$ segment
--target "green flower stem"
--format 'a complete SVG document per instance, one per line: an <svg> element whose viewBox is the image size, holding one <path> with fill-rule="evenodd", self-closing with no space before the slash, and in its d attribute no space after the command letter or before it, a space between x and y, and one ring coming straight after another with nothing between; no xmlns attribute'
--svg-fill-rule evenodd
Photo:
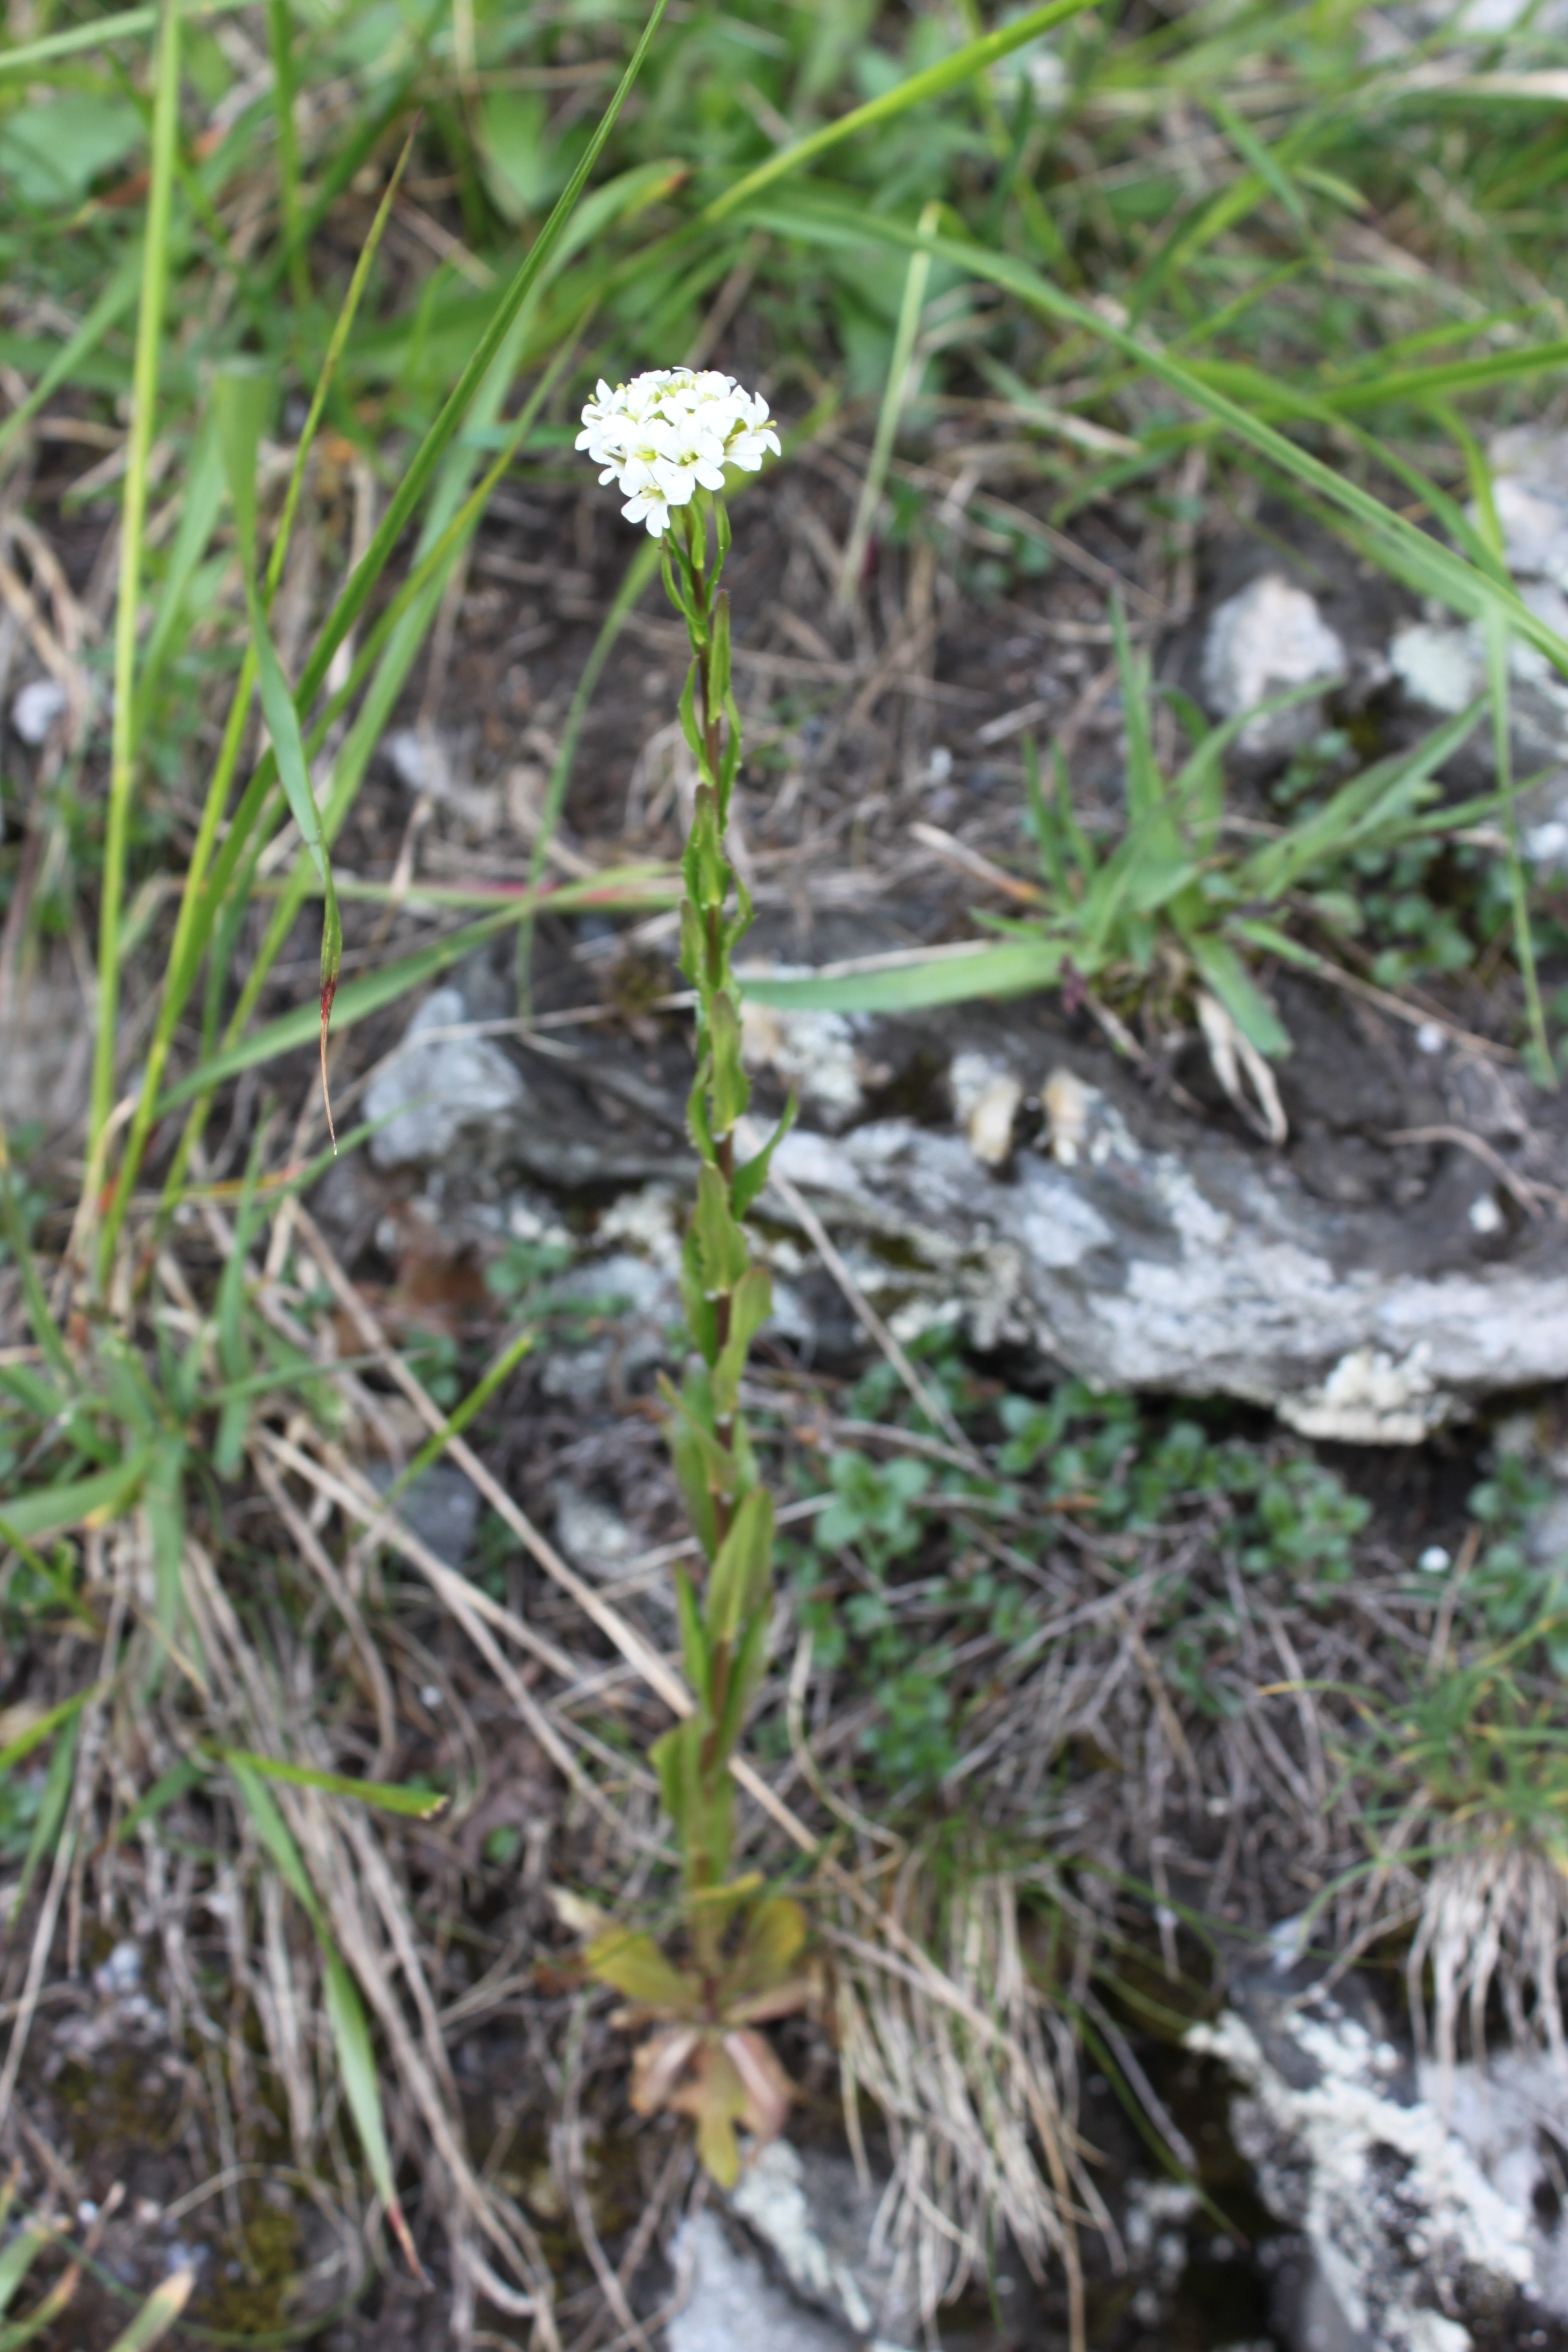
<svg viewBox="0 0 1568 2352"><path fill-rule="evenodd" d="M660 1740L653 1755L682 1851L694 1958L704 1972L718 1968L733 1907L727 1884L731 1846L731 1763L763 1665L771 1596L772 1505L758 1478L738 1399L747 1350L772 1307L769 1274L753 1264L742 1220L764 1184L771 1146L745 1167L736 1165L736 1134L749 1092L741 1060L739 1006L731 959L752 918L749 896L725 853L729 807L740 755L740 726L731 683L729 606L720 581L731 538L723 501L703 496L684 509L663 547L665 588L688 628L693 656L681 702L682 724L699 772L694 811L682 861L681 964L697 995L696 1072L687 1118L699 1161L697 1199L683 1254L682 1293L695 1356L680 1394L667 1387L674 1463L708 1564L702 1600L683 1576L679 1585L684 1659L699 1711Z"/></svg>

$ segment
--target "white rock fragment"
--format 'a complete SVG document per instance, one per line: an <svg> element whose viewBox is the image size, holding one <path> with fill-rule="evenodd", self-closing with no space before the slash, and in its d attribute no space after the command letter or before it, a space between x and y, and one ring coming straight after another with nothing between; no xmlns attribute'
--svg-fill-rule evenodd
<svg viewBox="0 0 1568 2352"><path fill-rule="evenodd" d="M1059 1166L1070 1168L1077 1164L1087 1142L1091 1096L1095 1093L1070 1071L1058 1069L1051 1073L1042 1092L1042 1102L1046 1115L1046 1140L1051 1156Z"/></svg>
<svg viewBox="0 0 1568 2352"><path fill-rule="evenodd" d="M1410 701L1438 715L1454 715L1465 708L1481 690L1483 673L1479 650L1467 628L1422 622L1409 625L1395 634L1388 652L1393 677Z"/></svg>
<svg viewBox="0 0 1568 2352"><path fill-rule="evenodd" d="M601 1579L618 1573L640 1549L637 1537L621 1516L595 1498L563 1483L555 1489L555 1529L557 1542L572 1564L588 1575Z"/></svg>
<svg viewBox="0 0 1568 2352"><path fill-rule="evenodd" d="M33 748L43 745L56 723L65 713L68 703L66 688L58 679L49 676L30 681L19 690L12 704L11 721L15 732L22 742Z"/></svg>
<svg viewBox="0 0 1568 2352"><path fill-rule="evenodd" d="M832 1012L784 1010L742 997L742 1056L748 1068L769 1070L817 1112L827 1126L839 1128L855 1117L863 1107L864 1069L855 1045L855 1022L848 1016Z"/></svg>
<svg viewBox="0 0 1568 2352"><path fill-rule="evenodd" d="M927 1325L960 1318L973 1345L1032 1347L1096 1387L1230 1395L1272 1405L1304 1433L1378 1443L1415 1443L1471 1399L1568 1377L1568 1267L1562 1254L1455 1268L1444 1253L1468 1228L1434 1238L1430 1263L1387 1251L1387 1223L1369 1225L1367 1245L1346 1254L1347 1220L1296 1185L1273 1183L1254 1151L1211 1132L1186 1153L1141 1148L1112 1100L1061 1068L1041 1088L1048 1124L1044 1146L1017 1150L1014 1182L978 1189L968 1139L897 1117L864 1123L843 1138L797 1129L780 1146L776 1166L813 1199L878 1312Z"/></svg>
<svg viewBox="0 0 1568 2352"><path fill-rule="evenodd" d="M1202 679L1205 700L1216 718L1231 719L1288 690L1320 683L1326 687L1343 682L1350 675L1350 655L1336 632L1326 623L1313 596L1280 573L1266 573L1217 608L1210 621L1203 654ZM1322 730L1325 715L1320 698L1310 698L1288 709L1252 719L1240 734L1238 749L1252 757L1287 756Z"/></svg>
<svg viewBox="0 0 1568 2352"><path fill-rule="evenodd" d="M433 992L412 1018L402 1044L377 1071L365 1095L365 1117L372 1122L384 1122L369 1143L372 1162L383 1168L440 1161L461 1134L507 1126L521 1113L527 1098L522 1077L490 1038L444 1034L464 1027L469 1017L459 989L446 986Z"/></svg>
<svg viewBox="0 0 1568 2352"><path fill-rule="evenodd" d="M1489 2055L1485 2065L1463 2064L1447 2072L1424 2060L1417 2069L1420 2092L1443 2118L1514 2212L1525 2218L1533 2265L1532 2296L1554 2317L1568 2320L1568 2219L1561 2207L1556 2165L1547 2152L1568 2145L1568 2087L1562 2063L1547 2052L1508 2050ZM1549 2225L1542 2214L1557 2215Z"/></svg>
<svg viewBox="0 0 1568 2352"><path fill-rule="evenodd" d="M759 2256L747 2248L736 2248L716 2214L706 2210L683 2220L671 2250L680 2300L667 2329L668 2352L765 2352L851 2352L854 2340L847 2331L820 2314L803 2308L768 2278Z"/></svg>
<svg viewBox="0 0 1568 2352"><path fill-rule="evenodd" d="M981 1053L967 1050L954 1057L948 1074L956 1119L965 1132L974 1156L983 1167L1002 1168L1012 1153L1015 1122L1024 1097L1024 1086L1011 1071L997 1064Z"/></svg>
<svg viewBox="0 0 1568 2352"><path fill-rule="evenodd" d="M1503 430L1493 436L1487 449L1497 518L1503 537L1505 558L1511 571L1554 583L1559 589L1568 590L1568 434L1527 425Z"/></svg>
<svg viewBox="0 0 1568 2352"><path fill-rule="evenodd" d="M1279 1402L1279 1414L1288 1424L1309 1438L1357 1443L1412 1444L1420 1442L1449 1415L1454 1401L1437 1388L1428 1369L1427 1352L1420 1343L1398 1361L1387 1350L1365 1345L1346 1352L1320 1384Z"/></svg>
<svg viewBox="0 0 1568 2352"><path fill-rule="evenodd" d="M503 808L503 793L498 787L477 785L460 774L449 742L430 728L406 728L393 731L384 738L380 748L405 789L450 811L472 832L484 837L497 829Z"/></svg>
<svg viewBox="0 0 1568 2352"><path fill-rule="evenodd" d="M647 1259L649 1263L678 1275L682 1253L683 1208L672 1184L655 1182L620 1196L600 1218L594 1237L598 1249L617 1243Z"/></svg>
<svg viewBox="0 0 1568 2352"><path fill-rule="evenodd" d="M1231 2113L1237 2145L1254 2165L1262 2199L1279 2217L1302 2229L1349 2335L1381 2352L1469 2352L1469 2332L1440 2308L1467 2276L1493 2297L1530 2286L1536 2273L1527 2217L1490 2180L1471 2149L1432 2103L1397 2096L1398 2054L1321 1993L1299 2011L1275 2011L1267 2028L1256 2028L1234 2010L1188 2032L1187 2046L1220 2059L1247 2088Z"/></svg>

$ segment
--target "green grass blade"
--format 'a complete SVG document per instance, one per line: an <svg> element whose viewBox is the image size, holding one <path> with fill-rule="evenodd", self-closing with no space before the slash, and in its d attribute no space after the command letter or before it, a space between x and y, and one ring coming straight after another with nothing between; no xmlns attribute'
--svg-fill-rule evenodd
<svg viewBox="0 0 1568 2352"><path fill-rule="evenodd" d="M79 2270L73 2265L62 2276L44 2298L25 2319L0 2329L0 2352L18 2352L55 2321L70 2301L79 2282Z"/></svg>
<svg viewBox="0 0 1568 2352"><path fill-rule="evenodd" d="M55 1730L79 1714L90 1693L84 1690L50 1710L28 1729L0 1750L0 1775L7 1771L51 1737Z"/></svg>
<svg viewBox="0 0 1568 2352"><path fill-rule="evenodd" d="M280 581L310 455L329 393L335 380L388 219L413 149L417 123L405 140L360 253L323 359L301 433L267 572L266 601L269 607Z"/></svg>
<svg viewBox="0 0 1568 2352"><path fill-rule="evenodd" d="M266 1757L247 1751L224 1751L224 1761L285 1784L317 1790L327 1794L351 1798L405 1818L430 1819L440 1813L450 1801L445 1793L366 1781Z"/></svg>
<svg viewBox="0 0 1568 2352"><path fill-rule="evenodd" d="M0 79L34 75L41 65L127 39L136 39L159 28L161 9L158 5L146 5L114 13L0 52ZM182 8L180 13L187 22L199 22L207 17L236 12L254 0L203 0L200 6Z"/></svg>
<svg viewBox="0 0 1568 2352"><path fill-rule="evenodd" d="M205 554L221 509L224 483L214 424L209 412L197 432L188 460L180 519L162 583L156 615L144 651L137 691L136 733L138 740L144 731L162 671L174 652L176 635L185 616L185 600L197 568Z"/></svg>
<svg viewBox="0 0 1568 2352"><path fill-rule="evenodd" d="M146 1448L134 1452L113 1469L76 1481L6 1498L5 1515L7 1526L32 1542L89 1522L103 1524L126 1506L145 1475L149 1456Z"/></svg>
<svg viewBox="0 0 1568 2352"><path fill-rule="evenodd" d="M1094 0L1050 0L1050 4L1034 9L994 32L966 43L934 66L911 76L892 89L785 148L736 182L706 208L702 218L710 224L726 217L780 177L798 169L842 141L966 83L1021 46L1084 11Z"/></svg>
<svg viewBox="0 0 1568 2352"><path fill-rule="evenodd" d="M214 398L225 471L233 507L242 576L263 709L289 808L321 882L324 902L320 965L319 1028L322 1094L330 1133L332 1122L326 1063L327 1037L341 963L342 927L320 815L310 777L295 701L272 642L256 576L255 460L263 423L273 394L269 381L256 373L230 370L216 379Z"/></svg>
<svg viewBox="0 0 1568 2352"><path fill-rule="evenodd" d="M1568 341L1555 341L1466 360L1445 362L1428 368L1389 372L1341 386L1323 385L1314 396L1336 409L1406 402L1423 405L1453 393L1481 389L1541 373L1568 368Z"/></svg>
<svg viewBox="0 0 1568 2352"><path fill-rule="evenodd" d="M916 252L909 259L888 373L869 462L844 555L837 588L838 603L847 606L858 598L861 575L874 521L892 456L900 417L912 387L911 365L927 294L931 267L929 253ZM934 201L924 206L920 218L921 235L928 238L936 229L941 208Z"/></svg>
<svg viewBox="0 0 1568 2352"><path fill-rule="evenodd" d="M1183 945L1206 984L1240 1031L1259 1052L1270 1059L1284 1059L1292 1051L1292 1041L1233 948L1211 932L1200 931L1184 937Z"/></svg>
<svg viewBox="0 0 1568 2352"><path fill-rule="evenodd" d="M0 2250L0 2315L7 2310L36 2259L53 2243L56 2234L51 2228L35 2228L19 2230L15 2237Z"/></svg>
<svg viewBox="0 0 1568 2352"><path fill-rule="evenodd" d="M255 644L247 647L186 875L160 1003L136 1109L122 1157L120 1179L105 1220L104 1252L112 1253L144 1153L167 1059L223 889L203 887L238 759L256 677ZM268 567L264 600L269 607L282 573L309 456L413 142L411 131L391 176L355 268L325 355L300 439ZM193 537L200 524L191 522L193 502L208 498L207 477L195 464L164 597L172 605L175 578L189 522ZM199 445L211 433L210 468L220 497L225 479L215 411ZM159 662L159 632L156 627L147 657L142 693L149 695ZM248 828L237 818L232 839L243 845ZM327 713L318 732L323 735L332 717Z"/></svg>
<svg viewBox="0 0 1568 2352"><path fill-rule="evenodd" d="M187 2266L170 2273L153 2292L127 2328L115 2340L109 2352L147 2352L165 2337L181 2316L195 2286L196 2274L194 2268Z"/></svg>
<svg viewBox="0 0 1568 2352"><path fill-rule="evenodd" d="M13 1925L23 1910L37 1867L59 1838L70 1800L81 1726L80 1710L73 1711L60 1726L60 1734L49 1763L39 1809L9 1913L8 1926Z"/></svg>
<svg viewBox="0 0 1568 2352"><path fill-rule="evenodd" d="M738 976L746 999L783 1009L897 1013L995 996L1011 996L1054 985L1059 978L1066 945L1042 938L1001 944L965 943L961 950L914 952L872 968L826 968L815 974L789 977L743 972Z"/></svg>
<svg viewBox="0 0 1568 2352"><path fill-rule="evenodd" d="M527 1327L511 1341L442 1426L428 1438L382 1495L383 1504L390 1507L403 1492L439 1458L454 1437L460 1434L535 1344L536 1333Z"/></svg>
<svg viewBox="0 0 1568 2352"><path fill-rule="evenodd" d="M1536 646L1561 673L1568 677L1568 644L1511 589L1421 531L1350 478L1307 452L1186 365L1063 292L1024 262L959 237L932 240L934 257L998 286L1041 314L1110 346L1257 453L1288 479L1310 491L1326 508L1360 526L1387 569L1469 618L1497 611L1517 636ZM750 215L758 225L806 242L865 246L870 241L908 252L922 243L915 226L839 202L797 199L789 205L758 205Z"/></svg>
<svg viewBox="0 0 1568 2352"><path fill-rule="evenodd" d="M329 1946L324 1952L326 2004L344 2089L376 2191L415 2275L424 2278L397 2196L373 2047L358 1990L342 1959Z"/></svg>
<svg viewBox="0 0 1568 2352"><path fill-rule="evenodd" d="M320 1939L330 1944L325 1916L293 1836L273 1796L247 1758L231 1753L225 1760L244 1807L270 1860L307 1914Z"/></svg>
<svg viewBox="0 0 1568 2352"><path fill-rule="evenodd" d="M185 1758L164 1773L119 1823L113 1833L114 1843L122 1842L144 1823L154 1819L207 1776L204 1766L194 1759Z"/></svg>
<svg viewBox="0 0 1568 2352"><path fill-rule="evenodd" d="M78 366L99 344L135 300L141 270L140 257L133 254L121 267L80 324L41 373L36 383L0 426L0 457L8 450L12 442L60 385L68 381ZM0 71L10 61L0 56Z"/></svg>
<svg viewBox="0 0 1568 2352"><path fill-rule="evenodd" d="M645 898L617 888L611 873L590 881L521 893L501 910L342 987L334 1005L334 1024L339 1034L435 976L509 927L542 912L584 911L598 906L620 910L650 904L662 909L677 901L679 890L667 886ZM166 1092L157 1107L157 1116L204 1095L226 1079L310 1041L318 1026L313 1008L299 1007L205 1058Z"/></svg>
<svg viewBox="0 0 1568 2352"><path fill-rule="evenodd" d="M300 707L308 708L326 675L333 653L353 626L449 444L453 440L523 306L535 288L570 221L604 145L642 69L669 0L657 0L615 92L588 141L567 184L526 257L509 284L458 381L414 455L363 558L323 625L300 685Z"/></svg>
<svg viewBox="0 0 1568 2352"><path fill-rule="evenodd" d="M88 1134L89 1185L101 1173L107 1122L113 1106L120 964L118 940L136 751L136 650L148 482L166 304L179 98L180 16L173 0L162 0L157 52L151 164L123 504L114 663L115 700L99 938L97 1025Z"/></svg>
<svg viewBox="0 0 1568 2352"><path fill-rule="evenodd" d="M268 26L273 72L273 106L278 169L280 231L288 259L291 289L296 309L302 312L311 301L307 251L300 235L299 157L294 108L296 86L293 52L293 27L287 0L268 0Z"/></svg>

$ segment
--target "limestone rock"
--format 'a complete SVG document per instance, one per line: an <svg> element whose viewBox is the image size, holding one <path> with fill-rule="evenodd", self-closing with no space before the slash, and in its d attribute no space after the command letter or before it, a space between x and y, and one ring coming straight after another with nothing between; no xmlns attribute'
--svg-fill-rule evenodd
<svg viewBox="0 0 1568 2352"><path fill-rule="evenodd" d="M1352 668L1346 646L1324 619L1313 596L1280 573L1265 573L1219 606L1212 615L1204 647L1202 673L1204 696L1214 716L1231 719L1290 689L1320 682L1326 687L1346 681ZM1241 732L1238 748L1252 758L1284 757L1310 740L1325 724L1321 698L1310 698L1290 708L1253 719Z"/></svg>
<svg viewBox="0 0 1568 2352"><path fill-rule="evenodd" d="M938 1323L959 1321L977 1347L1024 1346L1099 1386L1237 1396L1272 1405L1305 1434L1364 1442L1414 1443L1472 1398L1568 1376L1568 1257L1546 1224L1511 1255L1485 1261L1486 1239L1463 1212L1492 1187L1480 1163L1453 1166L1454 1201L1432 1201L1428 1221L1396 1209L1350 1210L1316 1197L1286 1166L1214 1129L1197 1131L1181 1151L1140 1145L1113 1100L1072 1071L1057 1071L1044 1080L1049 1154L1023 1147L1004 1182L978 1168L967 1137L896 1118L870 1122L837 1139L798 1129L781 1144L776 1165L815 1200L863 1288L904 1341Z"/></svg>
<svg viewBox="0 0 1568 2352"><path fill-rule="evenodd" d="M372 1122L385 1122L371 1139L370 1157L381 1169L440 1161L465 1137L480 1140L512 1128L528 1100L523 1079L501 1049L490 1038L441 1034L462 1026L469 1018L460 990L448 985L434 991L412 1017L402 1045L379 1069L365 1095L365 1116Z"/></svg>
<svg viewBox="0 0 1568 2352"><path fill-rule="evenodd" d="M1536 2075L1460 2068L1463 2082L1420 2080L1378 2027L1320 1989L1302 1995L1283 1972L1272 1985L1259 1976L1238 1984L1234 2004L1216 2023L1189 2030L1188 2047L1222 2060L1244 2089L1232 2107L1232 2131L1270 2211L1305 2237L1309 2276L1298 2284L1287 2337L1300 2352L1328 2343L1350 2352L1467 2352L1474 2340L1466 2316L1489 2323L1523 2291L1541 2300L1555 2287L1557 2251L1532 2211L1541 2084Z"/></svg>

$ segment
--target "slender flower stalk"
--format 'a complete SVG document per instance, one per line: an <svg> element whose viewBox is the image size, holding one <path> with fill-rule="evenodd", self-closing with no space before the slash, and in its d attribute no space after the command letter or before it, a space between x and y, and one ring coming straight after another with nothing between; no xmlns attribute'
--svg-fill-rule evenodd
<svg viewBox="0 0 1568 2352"><path fill-rule="evenodd" d="M726 832L742 737L732 688L729 596L719 584L731 537L723 495L726 465L754 472L778 445L765 402L716 372L652 371L613 391L601 382L577 442L628 495L623 514L661 541L666 592L685 621L693 651L679 712L699 775L683 866L680 965L696 994L696 1068L687 1121L698 1159L696 1202L684 1243L681 1289L693 1355L680 1390L665 1381L672 1459L707 1566L700 1587L676 1570L684 1663L697 1711L657 1741L652 1757L682 1856L684 1909L674 1955L646 1935L612 1931L589 1948L589 1967L633 2003L626 2021L659 2027L637 2055L632 2099L646 2113L665 2105L694 2116L703 2161L719 2181L734 2181L737 2124L765 2139L783 2125L789 2082L755 2025L803 2005L808 1989L795 1964L806 1935L800 1908L751 1876L732 1881L732 1763L765 1663L772 1599L773 1514L738 1404L749 1347L771 1311L770 1275L752 1260L744 1224L794 1106L763 1150L738 1164L736 1131L748 1100L732 954L751 923L751 899L727 857Z"/></svg>

